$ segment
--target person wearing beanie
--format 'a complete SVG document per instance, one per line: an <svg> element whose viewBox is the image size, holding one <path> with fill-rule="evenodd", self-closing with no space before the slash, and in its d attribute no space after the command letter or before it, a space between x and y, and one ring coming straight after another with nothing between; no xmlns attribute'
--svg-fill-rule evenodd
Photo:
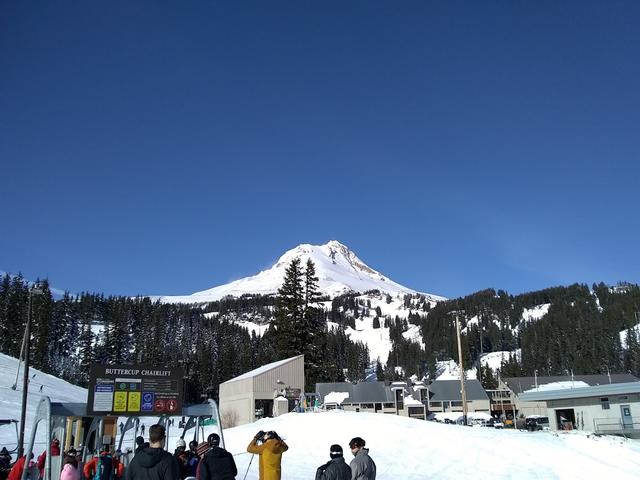
<svg viewBox="0 0 640 480"><path fill-rule="evenodd" d="M279 436L275 431L271 431L267 432L259 431L254 437L247 448L248 453L259 454L259 480L281 480L281 460L282 454L288 450L288 446Z"/></svg>
<svg viewBox="0 0 640 480"><path fill-rule="evenodd" d="M375 480L376 476L376 465L369 455L369 449L365 448L366 441L360 437L355 437L349 442L349 446L354 457L350 464L352 475L351 480Z"/></svg>
<svg viewBox="0 0 640 480"><path fill-rule="evenodd" d="M215 433L211 433L208 438L209 449L202 460L199 467L199 480L234 480L237 473L237 468L232 455L223 448L220 447L220 436Z"/></svg>
<svg viewBox="0 0 640 480"><path fill-rule="evenodd" d="M176 443L176 448L174 452L174 456L179 466L180 470L180 474L181 480L189 476L189 470L187 465L188 457L186 450L186 443L183 438L179 438Z"/></svg>
<svg viewBox="0 0 640 480"><path fill-rule="evenodd" d="M186 453L187 453L187 469L189 473L188 477L189 476L195 477L197 472L197 467L200 459L197 453L198 441L192 440L189 444L189 448Z"/></svg>
<svg viewBox="0 0 640 480"><path fill-rule="evenodd" d="M351 480L352 476L351 468L347 465L343 457L343 450L341 446L336 444L330 446L330 456L331 460L317 469L316 473L315 480Z"/></svg>

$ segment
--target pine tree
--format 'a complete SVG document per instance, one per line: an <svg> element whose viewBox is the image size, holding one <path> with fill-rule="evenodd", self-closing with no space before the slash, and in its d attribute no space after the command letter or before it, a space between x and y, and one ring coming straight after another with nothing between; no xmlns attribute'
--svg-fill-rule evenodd
<svg viewBox="0 0 640 480"><path fill-rule="evenodd" d="M378 358L376 362L376 377L377 381L384 381L385 379L384 370L379 358Z"/></svg>
<svg viewBox="0 0 640 480"><path fill-rule="evenodd" d="M52 337L50 335L50 328L53 306L53 299L49 287L48 280L36 282L33 288L38 290L42 293L31 295L31 304L32 330L33 334L32 349L32 357L33 366L45 372L49 370L49 354Z"/></svg>
<svg viewBox="0 0 640 480"><path fill-rule="evenodd" d="M283 284L278 291L274 327L275 347L279 360L301 354L304 349L305 334L302 330L304 326L304 299L303 273L300 258L294 258L286 268Z"/></svg>

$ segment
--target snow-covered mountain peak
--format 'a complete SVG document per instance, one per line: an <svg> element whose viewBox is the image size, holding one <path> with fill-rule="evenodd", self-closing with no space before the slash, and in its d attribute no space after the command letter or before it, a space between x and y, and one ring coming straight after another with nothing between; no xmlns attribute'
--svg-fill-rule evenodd
<svg viewBox="0 0 640 480"><path fill-rule="evenodd" d="M418 292L393 281L367 265L347 246L336 240L332 240L323 245L301 244L285 252L272 267L253 276L234 281L228 284L216 287L190 295L161 297L161 301L190 303L214 301L229 295L237 297L246 294L275 294L282 284L286 267L296 258L300 258L303 268L309 258L315 263L321 293L333 297L350 291L363 292L370 290L379 290L393 295Z"/></svg>

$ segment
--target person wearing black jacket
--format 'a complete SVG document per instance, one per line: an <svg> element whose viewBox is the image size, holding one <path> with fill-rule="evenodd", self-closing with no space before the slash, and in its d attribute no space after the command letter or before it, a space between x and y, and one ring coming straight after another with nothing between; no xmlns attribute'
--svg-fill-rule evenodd
<svg viewBox="0 0 640 480"><path fill-rule="evenodd" d="M210 448L200 463L199 472L199 480L234 480L237 473L237 468L232 455L223 448L219 447L220 441L219 435L213 433L208 436L208 441Z"/></svg>
<svg viewBox="0 0 640 480"><path fill-rule="evenodd" d="M351 468L346 463L343 457L343 450L341 446L337 444L335 444L330 447L330 456L331 460L317 469L316 473L315 480L351 480L352 476Z"/></svg>
<svg viewBox="0 0 640 480"><path fill-rule="evenodd" d="M149 427L149 439L150 443L148 447L144 448L138 453L134 457L126 470L126 480L181 480L179 468L178 464L173 455L163 449L166 437L165 428L161 425L157 424Z"/></svg>
<svg viewBox="0 0 640 480"><path fill-rule="evenodd" d="M135 442L136 440L136 447L134 455L136 455L144 449L149 447L149 443L144 441L144 438L141 436L137 436Z"/></svg>

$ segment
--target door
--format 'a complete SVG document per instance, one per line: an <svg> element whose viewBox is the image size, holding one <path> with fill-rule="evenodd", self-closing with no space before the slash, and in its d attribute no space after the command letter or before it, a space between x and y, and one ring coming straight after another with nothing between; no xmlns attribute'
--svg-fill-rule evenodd
<svg viewBox="0 0 640 480"><path fill-rule="evenodd" d="M630 408L630 405L622 405L620 406L621 410L621 414L623 426L624 429L632 429L633 427L633 421Z"/></svg>

